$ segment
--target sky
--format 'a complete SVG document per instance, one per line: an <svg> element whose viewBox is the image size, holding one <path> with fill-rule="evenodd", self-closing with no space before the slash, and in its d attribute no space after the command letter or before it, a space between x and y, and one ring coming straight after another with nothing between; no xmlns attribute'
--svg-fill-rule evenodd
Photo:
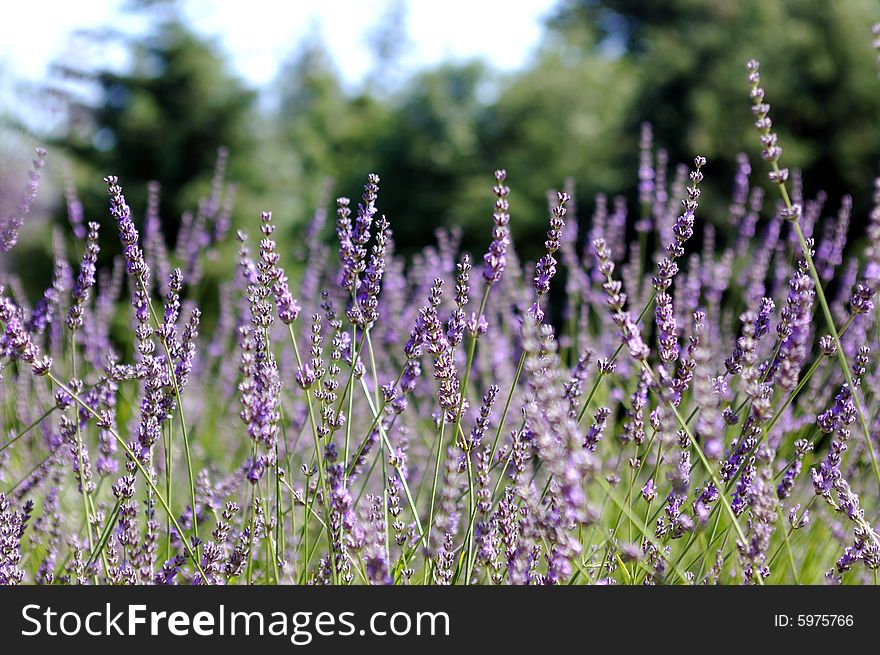
<svg viewBox="0 0 880 655"><path fill-rule="evenodd" d="M266 88L276 76L280 64L304 37L313 36L316 30L326 44L345 82L352 86L363 80L371 65L368 35L385 12L389 0L183 0L184 14L199 33L216 38L235 71L254 86ZM410 46L406 53L405 69L413 70L448 59L481 58L500 71L514 70L526 63L541 35L541 20L555 4L555 0L404 0ZM136 31L141 23L123 11L123 0L28 0L4 2L0 36L0 78L34 81L42 79L52 61L70 50L70 35L77 29L115 24Z"/></svg>

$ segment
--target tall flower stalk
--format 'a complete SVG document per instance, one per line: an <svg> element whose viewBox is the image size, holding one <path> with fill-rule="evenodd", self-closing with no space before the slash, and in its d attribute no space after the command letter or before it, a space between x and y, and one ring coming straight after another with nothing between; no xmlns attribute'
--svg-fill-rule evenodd
<svg viewBox="0 0 880 655"><path fill-rule="evenodd" d="M785 207L783 216L792 226L795 231L807 268L812 278L825 321L835 346L837 359L841 370L850 388L854 388L852 376L834 319L823 289L822 283L812 257L812 247L806 238L800 223L802 208L799 204L793 203L787 187L790 171L779 166L782 150L778 143L778 136L772 129L772 122L769 115L770 105L766 102L764 89L760 86L761 82L758 60L751 60L747 63L748 77L753 113L756 118L755 125L760 133L762 148L762 156L770 166L769 179L778 189ZM858 394L854 394L854 404L878 487L880 487L880 469L871 434Z"/></svg>

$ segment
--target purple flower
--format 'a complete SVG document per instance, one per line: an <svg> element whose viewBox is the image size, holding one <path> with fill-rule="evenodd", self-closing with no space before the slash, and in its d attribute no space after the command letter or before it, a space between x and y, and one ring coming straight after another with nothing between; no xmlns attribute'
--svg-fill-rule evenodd
<svg viewBox="0 0 880 655"><path fill-rule="evenodd" d="M52 359L45 355L41 356L37 347L33 342L25 327L20 310L8 298L0 297L0 323L4 324L5 328L0 340L0 353L13 360L19 360L29 364L35 375L46 375L51 367Z"/></svg>
<svg viewBox="0 0 880 655"><path fill-rule="evenodd" d="M0 218L0 252L9 252L16 245L20 230L26 217L30 212L36 197L40 180L40 171L45 166L46 150L42 148L36 148L36 157L33 161L32 168L29 172L29 179L27 188L20 202L16 212L11 215Z"/></svg>
<svg viewBox="0 0 880 655"><path fill-rule="evenodd" d="M748 79L751 86L751 97L753 105L752 109L756 119L755 125L761 134L762 156L766 161L775 164L780 159L782 152L776 133L772 131L772 122L769 116L770 105L765 102L764 89L760 87L760 81L759 62L753 59L747 63ZM771 182L782 184L787 180L788 176L787 168L772 172L770 178Z"/></svg>
<svg viewBox="0 0 880 655"><path fill-rule="evenodd" d="M131 216L131 211L115 176L109 176L104 178L110 197L110 212L116 222L119 233L128 272L146 289L149 271L142 251L138 244L138 234Z"/></svg>
<svg viewBox="0 0 880 655"><path fill-rule="evenodd" d="M277 253L275 241L270 238L275 229L271 212L262 212L261 217L261 230L265 238L260 243L260 258L259 269L262 276L261 284L271 290L280 320L286 324L292 323L298 316L301 309L289 290L288 281L283 269L279 264L280 257Z"/></svg>
<svg viewBox="0 0 880 655"><path fill-rule="evenodd" d="M693 236L693 230L695 219L695 215L701 193L699 186L703 179L702 168L706 163L705 157L699 156L694 159L695 168L690 174L691 185L686 188L686 197L682 200L683 212L676 220L672 227L674 240L667 245L667 251L672 260L684 256L684 243Z"/></svg>
<svg viewBox="0 0 880 655"><path fill-rule="evenodd" d="M99 247L97 242L99 225L94 222L89 222L88 229L87 243L80 270L73 292L73 301L69 310L66 324L72 331L82 327L83 321L82 317L83 307L88 298L89 290L95 283L95 268Z"/></svg>
<svg viewBox="0 0 880 655"><path fill-rule="evenodd" d="M61 301L64 296L72 287L71 279L72 275L70 268L64 257L64 247L58 236L55 240L55 257L52 284L46 290L35 306L26 324L26 329L34 338L44 333L49 325L55 323L54 319L56 314L61 310Z"/></svg>
<svg viewBox="0 0 880 655"><path fill-rule="evenodd" d="M478 416L474 424L467 447L468 452L479 448L482 442L483 437L489 425L490 416L498 394L500 391L500 386L492 384L488 389L483 397L483 399Z"/></svg>
<svg viewBox="0 0 880 655"><path fill-rule="evenodd" d="M719 497L719 493L714 484L710 482L706 485L698 496L693 506L693 511L695 516L701 523L705 523L708 519L711 513L712 505Z"/></svg>
<svg viewBox="0 0 880 655"><path fill-rule="evenodd" d="M447 339L453 348L462 342L466 325L466 315L464 309L469 301L470 284L469 280L471 265L469 255L465 254L457 265L455 296L456 307L452 312L447 322ZM476 330L471 333L476 336Z"/></svg>
<svg viewBox="0 0 880 655"><path fill-rule="evenodd" d="M612 278L614 267L610 252L604 239L596 239L594 245L599 271L605 279L603 287L607 295L607 302L614 311L612 318L621 331L620 335L623 342L628 348L632 358L638 360L646 360L650 354L650 350L643 340L639 329L629 312L623 309L626 302L626 295L622 290L622 284Z"/></svg>
<svg viewBox="0 0 880 655"><path fill-rule="evenodd" d="M439 383L438 398L440 406L444 411L446 422L454 423L462 399L459 390L458 374L455 367L454 352L453 348L444 332L442 325L437 315L437 309L440 303L443 282L442 278L436 278L432 287L429 303L422 311L420 318L424 327L424 342L427 346L428 352L433 356L434 366L434 377Z"/></svg>
<svg viewBox="0 0 880 655"><path fill-rule="evenodd" d="M242 382L240 387L242 407L241 418L247 424L248 433L255 441L266 446L274 446L279 418L278 397L281 387L277 366L274 361L264 359L255 353L253 365L248 367L249 378Z"/></svg>
<svg viewBox="0 0 880 655"><path fill-rule="evenodd" d="M629 350L630 355L633 359L640 360L646 360L650 354L650 350L643 340L639 329L633 320L629 312L619 312L613 316L614 321L621 330L621 338Z"/></svg>
<svg viewBox="0 0 880 655"><path fill-rule="evenodd" d="M873 297L875 292L872 288L865 284L859 283L853 293L850 303L850 307L853 314L861 314L873 312L874 308Z"/></svg>
<svg viewBox="0 0 880 655"><path fill-rule="evenodd" d="M655 174L652 161L652 143L653 137L650 123L642 123L639 147L640 152L638 174L639 183L638 188L639 202L644 207L650 207L654 194L655 187L654 178Z"/></svg>
<svg viewBox="0 0 880 655"><path fill-rule="evenodd" d="M507 174L502 168L495 172L496 183L493 188L496 198L493 216L494 224L490 246L484 257L483 275L488 284L493 285L500 281L507 263L507 251L510 241L508 224L510 220L508 197L509 189L504 183Z"/></svg>
<svg viewBox="0 0 880 655"><path fill-rule="evenodd" d="M559 360L551 328L526 317L522 323L523 335L526 358L524 370L528 373L529 396L524 409L526 422L535 435L536 450L555 479L552 491L561 517L552 520L548 527L562 528L568 524L586 522L589 512L583 480L593 472L595 465L594 455L586 448L576 421L570 416L559 369ZM560 544L574 553L579 547L567 542L567 536ZM598 415L597 419L604 420L608 415Z"/></svg>
<svg viewBox="0 0 880 655"><path fill-rule="evenodd" d="M779 500L783 500L789 497L794 486L795 481L801 472L804 455L813 449L813 445L809 441L801 439L795 443L795 458L786 469L784 473L781 481L777 487L777 496Z"/></svg>
<svg viewBox="0 0 880 655"><path fill-rule="evenodd" d="M16 585L22 582L24 575L23 569L19 568L22 559L21 544L24 527L24 515L16 511L5 494L0 493L0 585Z"/></svg>
<svg viewBox="0 0 880 655"><path fill-rule="evenodd" d="M86 226L84 224L84 215L82 203L77 195L73 181L69 164L65 163L62 168L64 185L64 192L68 218L70 224L75 238L81 240L86 238L87 234Z"/></svg>
<svg viewBox="0 0 880 655"><path fill-rule="evenodd" d="M675 313L672 306L672 297L665 293L658 293L655 302L655 317L658 333L659 356L661 360L667 363L675 362L678 358L679 350Z"/></svg>
<svg viewBox="0 0 880 655"><path fill-rule="evenodd" d="M584 439L584 447L592 452L595 452L602 437L607 424L607 419L612 411L606 407L601 407L594 413L594 421L588 430Z"/></svg>
<svg viewBox="0 0 880 655"><path fill-rule="evenodd" d="M356 310L353 306L349 316L352 322L363 327L370 325L376 322L379 316L377 308L379 303L378 299L385 269L385 256L390 236L390 231L388 222L383 214L375 223L376 239L372 249L368 265L364 274L364 278L357 295Z"/></svg>
<svg viewBox="0 0 880 655"><path fill-rule="evenodd" d="M812 278L806 270L806 266L802 261L789 283L789 293L776 331L782 340L777 356L772 365L775 380L782 390L791 391L796 387L800 374L800 370L808 355L808 348L812 331L812 310L815 293Z"/></svg>
<svg viewBox="0 0 880 655"><path fill-rule="evenodd" d="M197 350L196 343L201 316L201 312L198 308L194 308L188 321L183 333L180 344L175 348L173 354L177 360L174 371L178 390L181 392L186 385L190 374L193 368Z"/></svg>
<svg viewBox="0 0 880 655"><path fill-rule="evenodd" d="M557 261L554 256L561 246L560 242L565 224L563 219L566 213L565 205L570 198L567 193L558 192L557 201L552 208L551 212L550 225L545 243L546 252L536 264L534 282L537 298L532 307L532 311L539 321L543 320L543 311L540 306L542 296L549 292L551 278L555 277Z"/></svg>
<svg viewBox="0 0 880 655"><path fill-rule="evenodd" d="M846 245L852 208L852 198L848 195L841 198L841 206L837 216L837 220L833 222L827 222L814 260L817 271L821 280L826 284L834 275L836 270L843 262L843 252Z"/></svg>
<svg viewBox="0 0 880 655"><path fill-rule="evenodd" d="M171 266L169 262L167 248L161 228L161 222L159 212L159 197L160 187L158 182L148 182L147 197L147 208L144 221L144 250L147 263L155 272L155 277L162 295L168 294L167 282L171 274Z"/></svg>
<svg viewBox="0 0 880 655"><path fill-rule="evenodd" d="M649 377L647 371L642 371L635 389L632 394L630 400L630 407L627 411L627 417L620 438L622 442L634 441L638 447L645 441L645 426L643 412L647 404L648 396Z"/></svg>
<svg viewBox="0 0 880 655"><path fill-rule="evenodd" d="M337 233L340 243L340 260L342 264L340 283L353 297L357 294L361 284L360 276L366 269L367 244L370 239L370 231L373 218L377 210L375 204L378 194L379 175L369 174L367 183L364 187L363 202L359 204L354 224L351 220L350 202L348 198L339 198L337 202L338 206Z"/></svg>

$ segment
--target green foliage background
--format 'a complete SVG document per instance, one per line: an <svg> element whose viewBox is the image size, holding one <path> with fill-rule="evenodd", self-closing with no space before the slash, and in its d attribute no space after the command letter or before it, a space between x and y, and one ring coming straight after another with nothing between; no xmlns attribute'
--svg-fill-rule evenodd
<svg viewBox="0 0 880 655"><path fill-rule="evenodd" d="M509 171L514 236L529 257L538 255L546 220L546 191L574 177L583 214L590 211L594 193L625 194L634 207L640 122L652 122L657 145L668 149L672 165L706 154L709 219L721 223L738 151L759 160L744 77L744 61L758 57L788 166L803 168L808 195L824 188L833 207L844 193L854 194L856 225L864 214L880 154L880 83L871 47L870 25L880 18L880 6L874 0L787 0L781 3L758 0L561 0L546 23L542 45L527 68L502 76L475 62L442 65L401 80L396 67L406 42L393 11L380 17L374 31L375 68L362 88L346 89L321 42L312 40L289 53L267 104L235 77L217 47L192 33L174 2L141 2L135 10L153 17L148 36L124 41L133 63L124 74L67 65L60 76L85 80L98 90L88 102L69 98L66 123L54 139L76 163L76 177L90 217L106 212L101 176L118 174L138 215L142 215L147 180L158 179L162 185L162 213L173 237L175 220L207 193L217 148L227 144L231 152L229 177L240 185L235 224L252 228L261 209L272 209L284 230L299 234L333 179L329 197L358 194L368 171L382 176L381 210L391 219L399 249L408 250L431 240L435 227L459 225L472 248L481 249L488 233L492 171L501 166Z"/></svg>

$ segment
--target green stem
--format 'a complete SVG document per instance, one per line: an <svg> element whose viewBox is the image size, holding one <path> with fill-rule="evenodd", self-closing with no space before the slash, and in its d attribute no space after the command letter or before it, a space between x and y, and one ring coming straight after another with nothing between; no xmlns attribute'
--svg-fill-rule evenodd
<svg viewBox="0 0 880 655"><path fill-rule="evenodd" d="M839 336L816 269L802 230L797 220L793 220L793 224L814 283L816 294L823 312L827 325L835 344L837 358L842 372L851 392L851 397L857 413L871 461L877 483L880 487L880 469L868 426L856 386L855 386L849 364L844 353ZM784 185L780 185L789 210L791 206Z"/></svg>
<svg viewBox="0 0 880 655"><path fill-rule="evenodd" d="M796 585L800 584L799 576L792 549L788 533L784 528L782 531L785 545L788 555L793 578ZM780 518L780 520L784 522L785 518L783 514L781 504L777 508L777 512Z"/></svg>
<svg viewBox="0 0 880 655"><path fill-rule="evenodd" d="M322 497L322 502L325 524L330 525L329 493L324 473L323 450L320 442L309 389L305 389L309 418L312 430L316 458ZM331 572L334 584L338 584L338 572L332 536L328 529L327 538L331 563ZM298 348L296 338L291 324L288 324L288 329L298 367L302 367L302 362ZM356 363L356 353L352 352L352 370Z"/></svg>
<svg viewBox="0 0 880 655"><path fill-rule="evenodd" d="M434 519L434 513L436 492L443 450L442 445L443 445L446 421L445 423L445 417L441 415L441 424L437 441L437 446L430 500L429 511L429 516L427 528L427 539L425 545L425 555L426 559L425 566L425 576L426 583L430 567L428 562Z"/></svg>
<svg viewBox="0 0 880 655"><path fill-rule="evenodd" d="M83 445L78 408L74 404L72 413L76 431L77 458L78 466L79 484L86 523L86 530L90 553L94 551L94 544L92 532L93 526L93 518L90 509L91 502L88 487L88 483L85 478L83 451ZM77 374L76 367L76 332L72 329L70 338L71 358L71 376L75 379ZM97 572L93 577L94 583L98 584ZM105 574L107 570L105 561Z"/></svg>
<svg viewBox="0 0 880 655"><path fill-rule="evenodd" d="M681 427L701 462L711 481L719 492L719 499L731 520L733 526L742 544L747 543L747 539L725 494L721 492L722 487L711 465L693 434L676 406L667 400L667 403L674 413ZM642 365L656 385L657 379L651 367L646 361L642 360ZM758 582L763 586L763 581L760 573L756 571Z"/></svg>
<svg viewBox="0 0 880 655"><path fill-rule="evenodd" d="M184 533L171 511L168 501L160 492L146 469L122 437L114 430L108 428L108 431L142 475L164 510L170 517L174 528L183 537ZM66 385L50 372L46 376L96 419L100 419L100 415ZM186 539L182 538L181 541L186 552L193 561L202 578L206 581L207 577L195 552Z"/></svg>
<svg viewBox="0 0 880 655"><path fill-rule="evenodd" d="M0 453L28 434L33 429L39 425L44 420L51 415L51 413L58 409L59 405L56 404L46 411L21 431L11 438L5 443L0 446Z"/></svg>

